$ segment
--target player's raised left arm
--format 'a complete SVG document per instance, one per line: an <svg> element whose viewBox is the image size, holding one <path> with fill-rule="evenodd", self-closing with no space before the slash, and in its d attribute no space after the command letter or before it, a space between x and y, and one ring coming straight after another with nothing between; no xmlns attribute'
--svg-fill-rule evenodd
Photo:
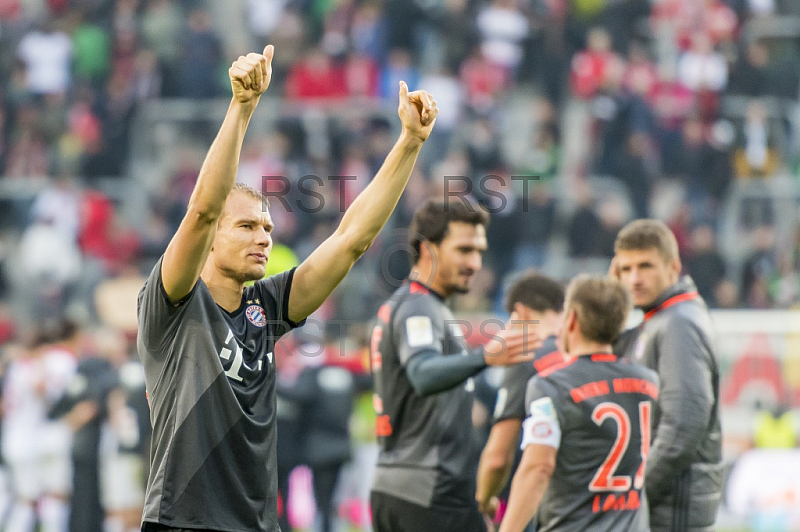
<svg viewBox="0 0 800 532"><path fill-rule="evenodd" d="M407 183L421 147L433 128L438 111L435 100L425 91L416 91L409 93L405 83L401 81L398 112L402 123L401 135L372 181L352 203L335 232L318 247L297 269L294 275L289 300L289 319L296 322L305 318L319 307L341 281L356 261L370 246L392 213Z"/></svg>
<svg viewBox="0 0 800 532"><path fill-rule="evenodd" d="M536 512L550 481L552 475L555 468L557 451L554 447L542 444L530 444L525 448L520 465L514 477L511 488L508 508L504 516L499 532L523 532Z"/></svg>

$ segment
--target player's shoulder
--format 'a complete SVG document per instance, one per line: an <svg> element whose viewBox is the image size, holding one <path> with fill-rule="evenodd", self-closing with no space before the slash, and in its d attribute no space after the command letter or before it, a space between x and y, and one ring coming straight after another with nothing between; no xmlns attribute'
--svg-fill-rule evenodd
<svg viewBox="0 0 800 532"><path fill-rule="evenodd" d="M626 377L646 379L655 383L660 382L656 371L632 360L627 358L621 358L617 360L616 368L617 372L621 374L621 377Z"/></svg>
<svg viewBox="0 0 800 532"><path fill-rule="evenodd" d="M560 377L568 373L569 368L573 368L578 360L578 357L574 357L566 355L563 355L562 360L546 368L538 373L536 377L545 380L551 379L555 377Z"/></svg>
<svg viewBox="0 0 800 532"><path fill-rule="evenodd" d="M565 355L559 350L555 336L549 336L539 348L534 351L533 366L536 372L542 372L565 361Z"/></svg>
<svg viewBox="0 0 800 532"><path fill-rule="evenodd" d="M404 283L393 295L390 305L393 304L395 317L400 319L418 314L424 314L433 317L441 316L446 317L448 311L441 298L425 286L415 282Z"/></svg>

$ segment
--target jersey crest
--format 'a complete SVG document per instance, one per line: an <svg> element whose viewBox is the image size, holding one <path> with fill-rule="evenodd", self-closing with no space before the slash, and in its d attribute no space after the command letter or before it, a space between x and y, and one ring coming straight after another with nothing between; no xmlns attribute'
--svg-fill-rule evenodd
<svg viewBox="0 0 800 532"><path fill-rule="evenodd" d="M245 311L246 316L249 321L254 325L258 327L264 327L266 324L265 310L260 306L258 305L250 305Z"/></svg>

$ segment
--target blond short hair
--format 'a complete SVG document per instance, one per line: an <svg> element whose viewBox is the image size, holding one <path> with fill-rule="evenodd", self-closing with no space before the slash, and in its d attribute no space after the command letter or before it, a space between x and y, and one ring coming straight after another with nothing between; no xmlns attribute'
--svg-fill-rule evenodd
<svg viewBox="0 0 800 532"><path fill-rule="evenodd" d="M565 307L567 311L574 310L582 335L588 340L601 343L613 343L621 332L626 320L631 304L631 297L619 280L603 276L593 276L586 274L582 274L573 279L567 289Z"/></svg>
<svg viewBox="0 0 800 532"><path fill-rule="evenodd" d="M615 240L614 251L640 251L655 248L666 262L679 258L678 244L674 234L667 225L660 221L652 219L640 219L631 222L620 230Z"/></svg>

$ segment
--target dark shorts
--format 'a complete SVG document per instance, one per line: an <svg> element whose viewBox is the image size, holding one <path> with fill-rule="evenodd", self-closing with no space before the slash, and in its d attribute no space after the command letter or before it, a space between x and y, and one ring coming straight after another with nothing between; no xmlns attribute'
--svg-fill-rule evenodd
<svg viewBox="0 0 800 532"><path fill-rule="evenodd" d="M478 511L477 506L464 508L423 507L386 494L372 491L370 499L371 503L373 527L375 532L420 532L424 531L439 532L486 532L486 526L482 514Z"/></svg>

